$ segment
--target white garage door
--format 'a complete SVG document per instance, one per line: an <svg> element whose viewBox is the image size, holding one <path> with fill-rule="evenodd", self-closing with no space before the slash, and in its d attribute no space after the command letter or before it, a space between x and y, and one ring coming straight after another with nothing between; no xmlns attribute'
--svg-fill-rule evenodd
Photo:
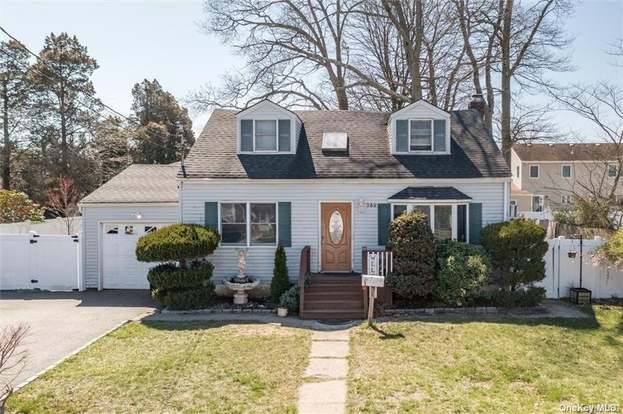
<svg viewBox="0 0 623 414"><path fill-rule="evenodd" d="M140 262L136 260L135 249L138 239L145 234L167 225L167 223L105 223L103 227L103 289L148 289L147 273L149 269L157 264Z"/></svg>

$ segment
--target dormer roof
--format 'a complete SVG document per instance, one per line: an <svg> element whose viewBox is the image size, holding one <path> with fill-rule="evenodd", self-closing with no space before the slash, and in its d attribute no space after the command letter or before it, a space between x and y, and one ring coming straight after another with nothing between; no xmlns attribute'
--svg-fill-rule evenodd
<svg viewBox="0 0 623 414"><path fill-rule="evenodd" d="M218 109L212 114L185 162L188 178L306 179L319 178L460 178L510 177L510 170L477 110L454 111L450 113L451 153L442 155L397 155L390 152L387 126L392 114L383 112L351 111L291 111L302 120L296 153L281 155L238 154L236 147L236 121L238 112ZM336 131L345 132L348 137L348 155L343 156L322 152L323 133Z"/></svg>

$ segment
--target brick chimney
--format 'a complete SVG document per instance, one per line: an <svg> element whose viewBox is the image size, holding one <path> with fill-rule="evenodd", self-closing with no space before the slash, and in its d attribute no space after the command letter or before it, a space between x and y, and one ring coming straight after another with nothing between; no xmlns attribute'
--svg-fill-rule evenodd
<svg viewBox="0 0 623 414"><path fill-rule="evenodd" d="M483 118L484 120L486 109L486 104L482 94L474 94L470 97L472 98L468 106L469 109L474 109L478 110Z"/></svg>

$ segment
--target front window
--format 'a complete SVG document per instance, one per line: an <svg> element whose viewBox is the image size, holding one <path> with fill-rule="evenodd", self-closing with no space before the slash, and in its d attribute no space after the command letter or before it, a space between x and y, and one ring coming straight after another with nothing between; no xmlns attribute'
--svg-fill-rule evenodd
<svg viewBox="0 0 623 414"><path fill-rule="evenodd" d="M539 176L539 165L531 165L529 170L530 174L530 178L538 178Z"/></svg>
<svg viewBox="0 0 623 414"><path fill-rule="evenodd" d="M567 204L565 205L571 204L571 195L561 195L561 204Z"/></svg>
<svg viewBox="0 0 623 414"><path fill-rule="evenodd" d="M431 229L435 237L440 240L444 240L453 239L461 241L467 241L467 204L416 204L392 204L393 211L391 215L395 218L406 212L416 211L424 214Z"/></svg>
<svg viewBox="0 0 623 414"><path fill-rule="evenodd" d="M411 120L410 125L410 151L432 151L432 136L433 131L432 126L432 120Z"/></svg>
<svg viewBox="0 0 623 414"><path fill-rule="evenodd" d="M240 122L240 151L247 153L259 152L276 153L280 152L287 153L291 152L291 142L292 132L291 121L287 119L242 119Z"/></svg>
<svg viewBox="0 0 623 414"><path fill-rule="evenodd" d="M452 207L448 205L435 205L434 221L435 225L434 230L434 234L437 239L443 240L447 240L452 239Z"/></svg>
<svg viewBox="0 0 623 414"><path fill-rule="evenodd" d="M566 178L570 178L571 176L571 165L563 165L562 168L562 177Z"/></svg>
<svg viewBox="0 0 623 414"><path fill-rule="evenodd" d="M223 203L221 206L221 235L223 244L236 245L246 245L247 234L246 205L245 203Z"/></svg>
<svg viewBox="0 0 623 414"><path fill-rule="evenodd" d="M251 245L272 245L276 244L276 227L277 229L276 206L274 203L252 203L250 208L251 214Z"/></svg>
<svg viewBox="0 0 623 414"><path fill-rule="evenodd" d="M542 212L543 210L543 196L538 195L532 197L532 211L535 212Z"/></svg>
<svg viewBox="0 0 623 414"><path fill-rule="evenodd" d="M242 246L261 246L265 245L272 246L276 245L277 241L277 211L275 203L251 203L242 202L238 203L220 203L221 236L223 245Z"/></svg>

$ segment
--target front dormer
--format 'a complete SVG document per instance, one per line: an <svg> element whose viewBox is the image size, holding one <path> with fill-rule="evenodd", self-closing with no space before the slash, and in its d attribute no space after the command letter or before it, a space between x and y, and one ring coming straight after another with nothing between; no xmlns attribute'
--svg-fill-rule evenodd
<svg viewBox="0 0 623 414"><path fill-rule="evenodd" d="M401 155L450 155L450 120L451 114L423 100L419 100L396 112L391 115L388 122L388 134L390 138L390 149L392 154Z"/></svg>
<svg viewBox="0 0 623 414"><path fill-rule="evenodd" d="M299 117L294 113L268 100L264 100L236 114L237 150L238 154L292 154L296 152L297 140L301 125Z"/></svg>

